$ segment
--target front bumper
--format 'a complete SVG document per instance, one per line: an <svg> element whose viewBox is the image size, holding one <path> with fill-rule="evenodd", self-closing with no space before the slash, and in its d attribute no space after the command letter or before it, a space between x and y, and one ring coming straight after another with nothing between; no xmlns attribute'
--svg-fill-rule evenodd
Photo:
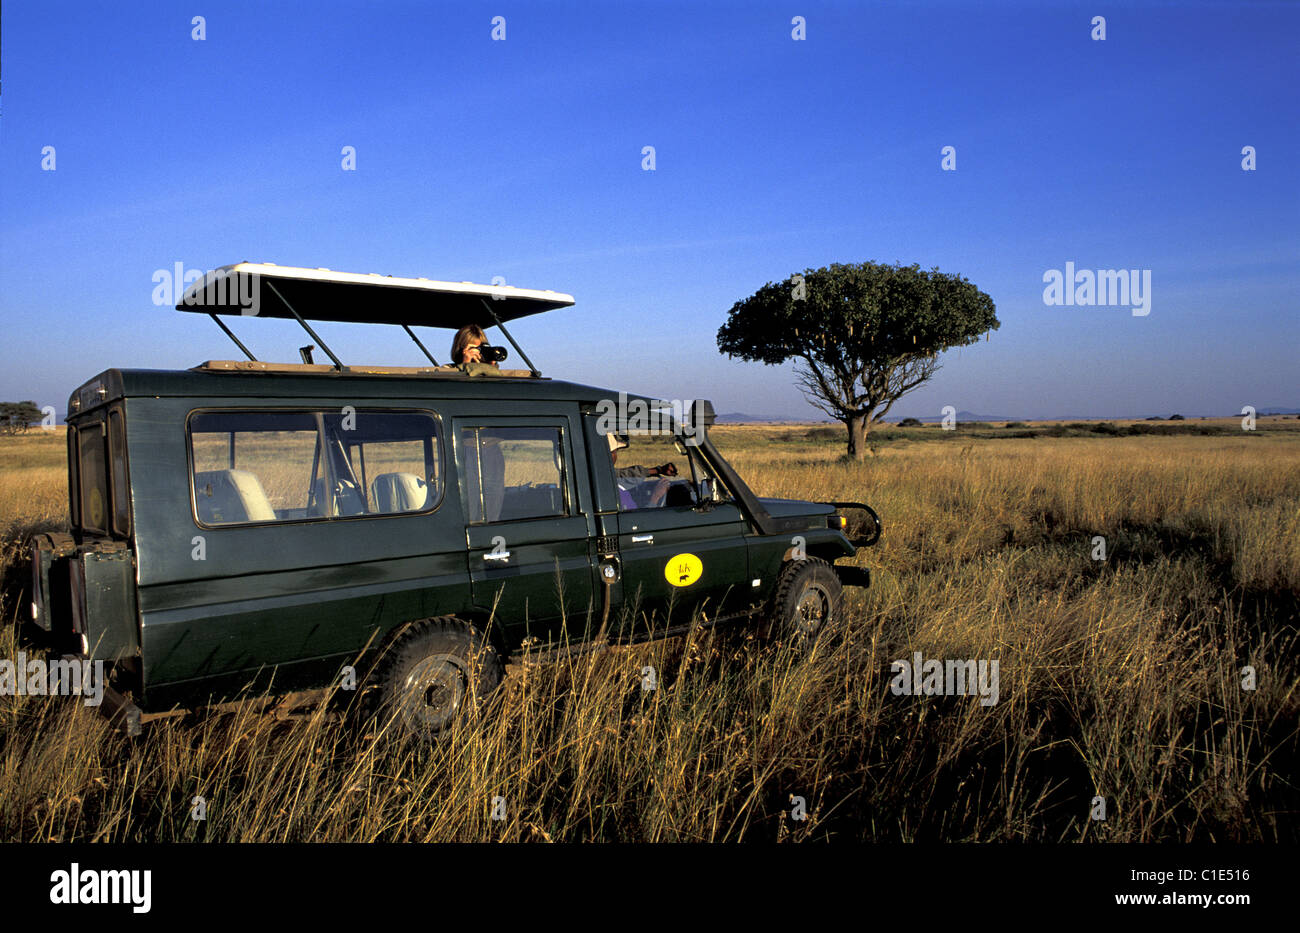
<svg viewBox="0 0 1300 933"><path fill-rule="evenodd" d="M834 569L843 587L860 587L865 588L870 586L871 578L870 569L849 565L834 565Z"/></svg>

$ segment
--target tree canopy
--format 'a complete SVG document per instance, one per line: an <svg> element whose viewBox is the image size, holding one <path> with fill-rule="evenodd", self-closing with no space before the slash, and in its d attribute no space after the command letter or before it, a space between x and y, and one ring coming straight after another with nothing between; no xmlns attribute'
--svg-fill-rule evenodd
<svg viewBox="0 0 1300 933"><path fill-rule="evenodd" d="M716 338L721 353L771 365L797 358L799 386L814 405L849 428L849 454L860 459L865 453L865 440L872 424L878 423L902 395L931 378L938 368L937 355L944 350L977 342L981 335L1000 326L992 299L962 276L911 266L868 263L835 264L793 275L782 282L767 284L732 307Z"/></svg>
<svg viewBox="0 0 1300 933"><path fill-rule="evenodd" d="M44 416L43 411L31 400L20 402L0 402L0 434L12 434L26 431L30 425L41 422Z"/></svg>

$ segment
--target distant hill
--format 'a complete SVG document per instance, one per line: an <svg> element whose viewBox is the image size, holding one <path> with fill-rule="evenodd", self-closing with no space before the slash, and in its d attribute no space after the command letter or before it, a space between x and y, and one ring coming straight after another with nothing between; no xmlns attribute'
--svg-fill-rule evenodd
<svg viewBox="0 0 1300 933"><path fill-rule="evenodd" d="M771 416L756 416L741 412L720 413L716 417L718 422L725 423L760 423L783 422L796 422L800 423L807 422L813 419L807 417L787 416L783 417Z"/></svg>
<svg viewBox="0 0 1300 933"><path fill-rule="evenodd" d="M956 419L958 423L971 423L1025 421L1110 421L1144 420L1154 417L1166 419L1175 412L1128 414L1070 414L1053 416L982 414L963 410L957 412ZM819 418L811 415L753 415L742 412L729 412L716 415L719 423L816 423L837 424L823 417ZM925 415L892 415L885 418L884 423L895 424L908 417L915 417L925 423L940 423L943 416L930 413ZM1276 415L1300 415L1300 409L1277 406L1257 407L1257 416ZM1201 418L1240 417L1240 409L1230 412L1205 415L1188 411L1180 411L1188 420Z"/></svg>
<svg viewBox="0 0 1300 933"><path fill-rule="evenodd" d="M1034 415L1019 415L1015 416L982 414L966 411L959 411L956 416L957 423L978 422L1021 421L1093 421L1120 420L1143 420L1152 417L1152 413L1104 414L1068 414L1045 417ZM1277 406L1257 407L1257 416L1274 415L1300 415L1300 409ZM907 417L915 417L922 422L937 423L942 421L942 415L929 414L925 415L904 415L890 416L883 420L888 423L896 423ZM1188 419L1202 418L1239 417L1241 412L1237 410L1204 415L1190 411L1179 411ZM1158 417L1166 419L1175 412L1159 413Z"/></svg>
<svg viewBox="0 0 1300 933"><path fill-rule="evenodd" d="M957 411L956 416L957 423L970 422L985 422L1019 420L1024 420L1022 416L1018 419L1012 416L980 414L967 411ZM943 415L911 416L900 416L889 416L883 420L887 423L897 423L907 417L917 417L919 421L937 423L943 420Z"/></svg>

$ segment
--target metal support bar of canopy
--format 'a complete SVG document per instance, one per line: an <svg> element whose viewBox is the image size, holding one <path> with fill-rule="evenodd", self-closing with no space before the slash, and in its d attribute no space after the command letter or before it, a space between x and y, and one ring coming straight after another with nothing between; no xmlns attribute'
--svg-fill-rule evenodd
<svg viewBox="0 0 1300 933"><path fill-rule="evenodd" d="M345 367L328 346L311 328L306 322L281 294L270 281L264 281L265 286L272 291L309 335L315 340L317 345L330 357L336 368L340 371Z"/></svg>
<svg viewBox="0 0 1300 933"><path fill-rule="evenodd" d="M437 366L439 365L436 360L413 332L408 325L403 324L402 327L433 365Z"/></svg>
<svg viewBox="0 0 1300 933"><path fill-rule="evenodd" d="M223 322L219 318L215 313L209 312L209 316L249 359L256 362L256 358Z"/></svg>
<svg viewBox="0 0 1300 933"><path fill-rule="evenodd" d="M497 326L505 336L527 366L534 378L540 378L541 374L517 343L493 310L489 301L481 298L480 300Z"/></svg>

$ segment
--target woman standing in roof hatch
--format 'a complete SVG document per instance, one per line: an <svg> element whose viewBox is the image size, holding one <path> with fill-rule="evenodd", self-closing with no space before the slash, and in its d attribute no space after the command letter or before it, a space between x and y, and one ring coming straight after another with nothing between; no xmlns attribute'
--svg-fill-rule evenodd
<svg viewBox="0 0 1300 933"><path fill-rule="evenodd" d="M451 361L454 366L472 362L483 363L477 347L488 342L482 328L477 325L471 324L461 328L456 332L451 349Z"/></svg>

